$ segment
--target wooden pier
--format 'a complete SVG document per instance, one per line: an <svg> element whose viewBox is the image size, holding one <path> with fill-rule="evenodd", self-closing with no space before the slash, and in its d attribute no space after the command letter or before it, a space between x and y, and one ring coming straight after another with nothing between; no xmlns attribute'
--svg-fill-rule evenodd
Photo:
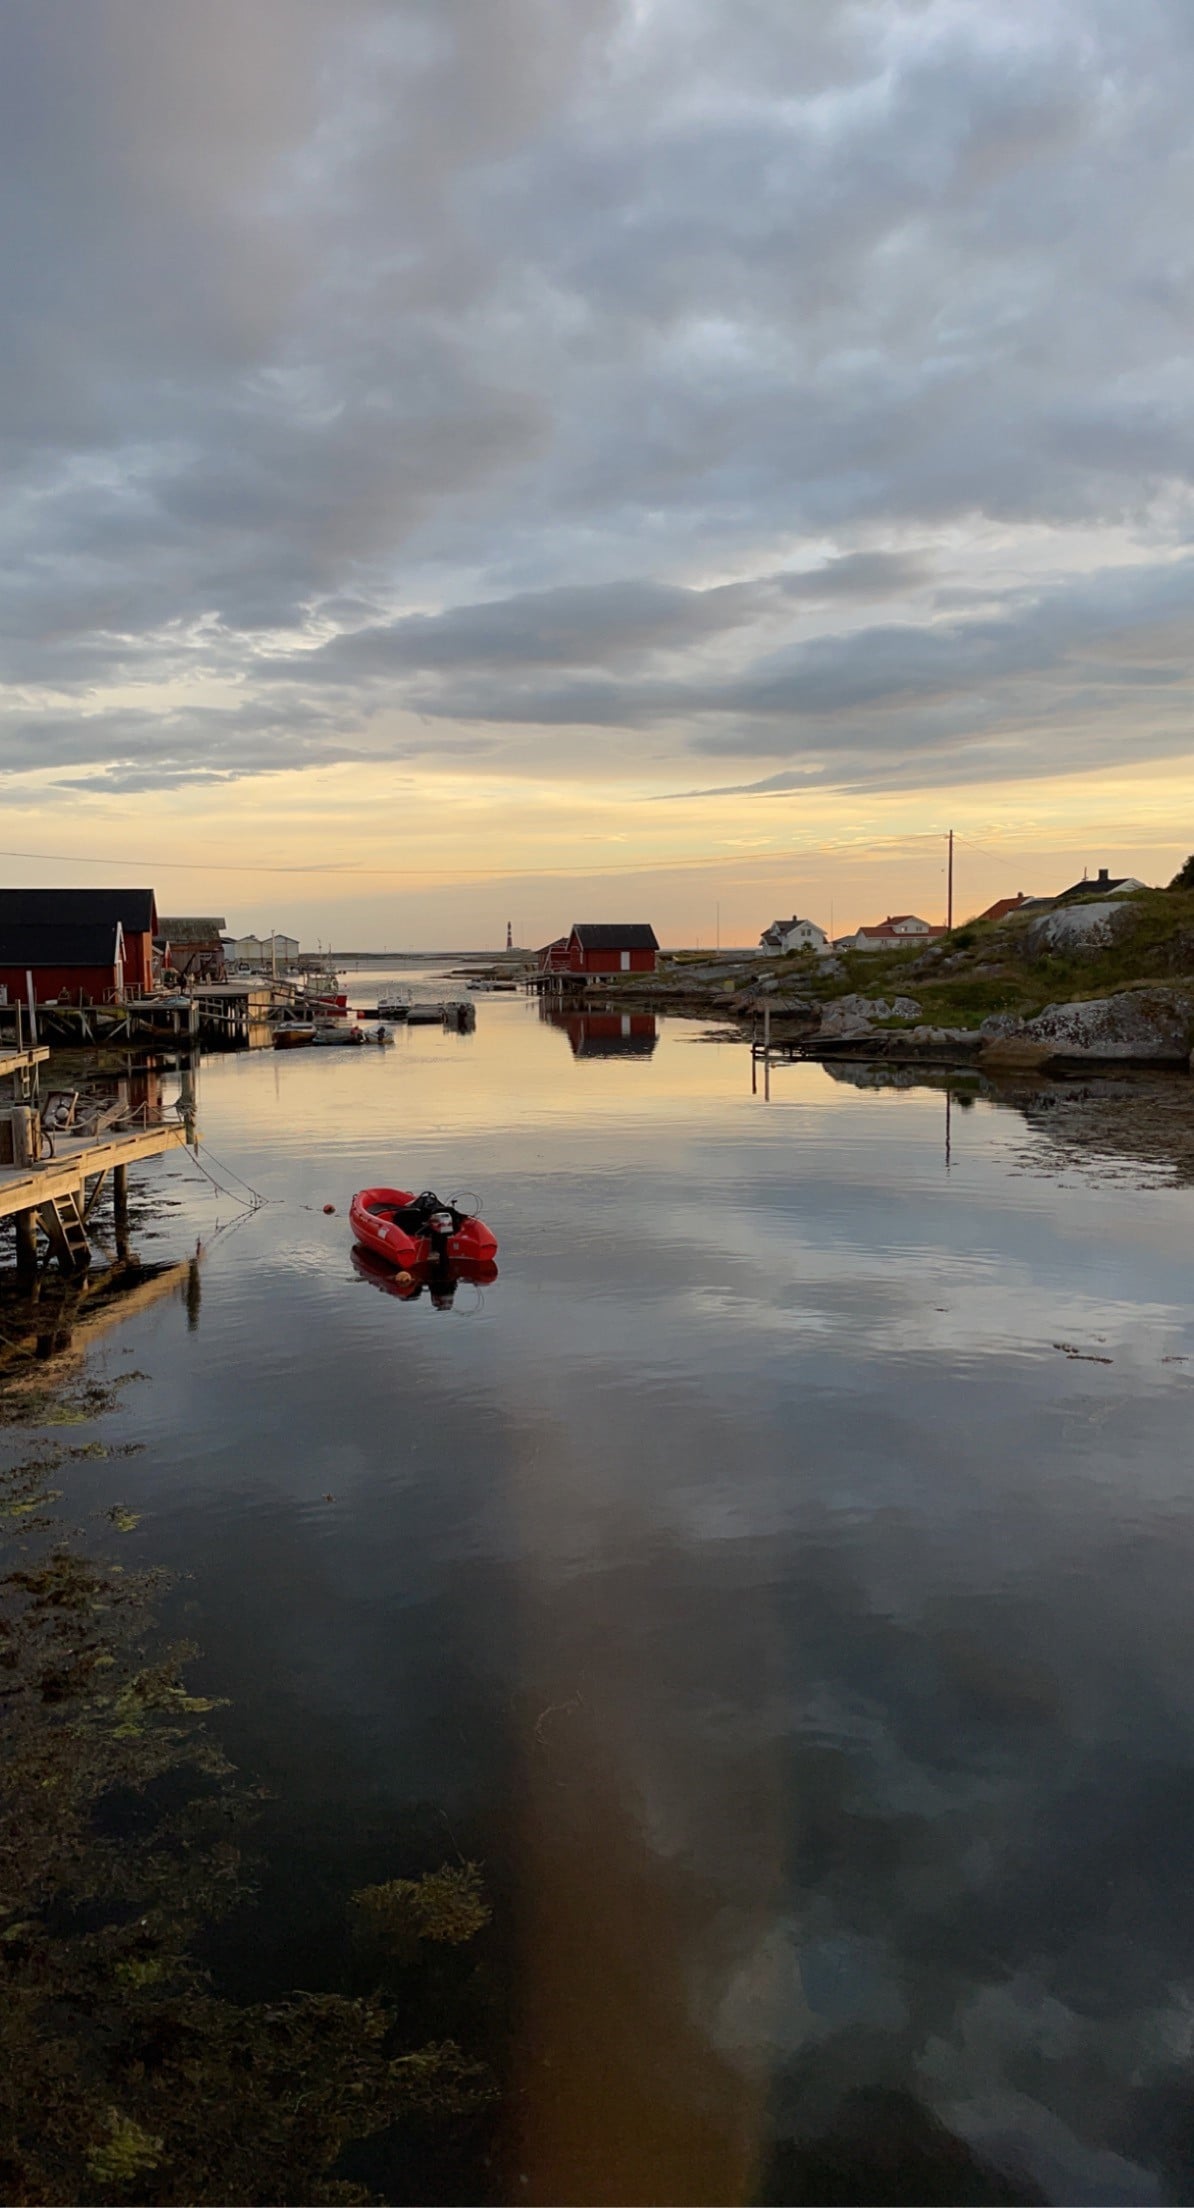
<svg viewBox="0 0 1194 2208"><path fill-rule="evenodd" d="M118 1243L127 1232L128 1166L187 1145L188 1127L181 1122L89 1137L58 1133L54 1138L54 1154L32 1161L26 1158L0 1164L0 1218L15 1220L17 1273L22 1280L31 1281L38 1272L38 1227L45 1232L51 1251L63 1273L82 1273L91 1261L86 1224L106 1178L111 1171ZM14 1111L14 1149L20 1149L28 1130Z"/></svg>
<svg viewBox="0 0 1194 2208"><path fill-rule="evenodd" d="M752 1078L752 1093L757 1095L759 1086L759 1066L763 1067L763 1091L765 1100L770 1101L770 1075L773 1064L790 1064L809 1061L807 1043L808 1035L776 1037L772 1035L771 1006L765 1005L763 1011L761 1035L757 1023L753 1029L751 1042Z"/></svg>

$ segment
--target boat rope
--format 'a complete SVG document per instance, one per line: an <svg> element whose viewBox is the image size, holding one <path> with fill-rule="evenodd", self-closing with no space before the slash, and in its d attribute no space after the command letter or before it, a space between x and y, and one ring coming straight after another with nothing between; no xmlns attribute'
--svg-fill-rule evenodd
<svg viewBox="0 0 1194 2208"><path fill-rule="evenodd" d="M246 1181L231 1168L226 1166L209 1151L206 1145L197 1141L190 1147L191 1159L199 1174L218 1192L240 1206L245 1217L266 1206L281 1203L283 1199L269 1198ZM218 1175L227 1174L229 1178L240 1183L240 1188L229 1187ZM214 1173L203 1157L209 1158L218 1171Z"/></svg>
<svg viewBox="0 0 1194 2208"><path fill-rule="evenodd" d="M223 1161L219 1160L205 1143L197 1139L193 1147L196 1162L202 1166L199 1157L200 1150L221 1173L239 1184L252 1200L250 1208L257 1209L269 1205L282 1203L284 1199L268 1197ZM219 1188L219 1183L211 1173L207 1171L207 1177ZM234 1196L235 1190L221 1188L219 1192Z"/></svg>

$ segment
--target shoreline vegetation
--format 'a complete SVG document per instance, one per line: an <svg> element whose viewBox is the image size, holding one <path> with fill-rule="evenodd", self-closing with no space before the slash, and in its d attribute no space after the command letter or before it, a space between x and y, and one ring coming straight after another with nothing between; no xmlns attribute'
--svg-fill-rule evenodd
<svg viewBox="0 0 1194 2208"><path fill-rule="evenodd" d="M126 1566L119 1548L139 1519L120 1499L115 1465L134 1450L95 1437L94 1425L117 1407L124 1389L86 1380L69 1357L0 1382L0 2200L17 2203L367 2202L383 2197L359 2178L380 2174L397 2135L416 2161L429 2126L443 2155L445 2123L459 2132L446 2151L473 2158L497 2089L490 2071L442 2028L470 2007L470 1979L489 1966L468 1952L491 1916L477 1866L461 1859L344 1895L344 1960L337 1985L253 2003L226 1998L205 1958L215 1928L252 1904L252 1823L265 1798L228 1761L211 1718L221 1705L187 1685L197 1650L166 1637L156 1613L169 1575Z"/></svg>
<svg viewBox="0 0 1194 2208"><path fill-rule="evenodd" d="M1194 1041L1194 889L1140 891L1112 901L1094 898L1035 915L1012 915L999 922L970 922L925 945L817 956L806 950L784 955L665 953L654 976L615 976L588 992L577 1009L606 1005L729 1020L744 1036L755 1033L766 1013L771 1037L814 1059L850 1058L975 1067L985 1072L1034 1074L1115 1066L1189 1072Z"/></svg>

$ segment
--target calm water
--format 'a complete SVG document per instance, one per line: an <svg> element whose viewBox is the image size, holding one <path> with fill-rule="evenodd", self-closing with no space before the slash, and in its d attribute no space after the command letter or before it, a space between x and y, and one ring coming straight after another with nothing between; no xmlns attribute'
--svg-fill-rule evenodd
<svg viewBox="0 0 1194 2208"><path fill-rule="evenodd" d="M206 1145L272 1200L203 1259L201 1304L165 1301L108 1338L95 1363L149 1376L124 1396L123 1430L149 1447L120 1472L140 1558L186 1567L175 1606L203 1650L202 1685L233 1698L220 1724L241 1767L274 1788L262 1900L225 1963L246 1991L335 1981L344 1895L364 1879L427 1866L457 1847L484 1860L502 1961L483 2026L506 2083L490 2196L531 2202L909 2199L1189 2200L1194 2194L1194 1556L1192 1196L1026 1170L1023 1119L990 1102L953 1108L948 1171L942 1094L860 1090L809 1065L775 1073L770 1103L752 1095L748 1054L684 1023L596 1034L547 1026L523 999L480 997L474 1037L411 1030L387 1053L291 1052L205 1062L199 1112ZM345 1212L353 1188L373 1180L477 1191L501 1243L499 1280L443 1309L398 1300L353 1270ZM177 1204L144 1254L166 1256L235 1212L179 1159L155 1179Z"/></svg>

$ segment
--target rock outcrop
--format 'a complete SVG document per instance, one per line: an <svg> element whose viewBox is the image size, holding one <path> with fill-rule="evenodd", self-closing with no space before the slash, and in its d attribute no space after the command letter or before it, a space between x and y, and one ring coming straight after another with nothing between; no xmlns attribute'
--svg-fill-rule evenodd
<svg viewBox="0 0 1194 2208"><path fill-rule="evenodd" d="M1034 1018L1022 1020L1012 1015L997 1015L982 1023L983 1063L1040 1067L1053 1061L1173 1065L1188 1065L1194 1033L1194 989L1143 985L1098 999L1051 1006Z"/></svg>
<svg viewBox="0 0 1194 2208"><path fill-rule="evenodd" d="M871 999L855 993L831 1001L823 1013L820 1034L826 1038L844 1038L869 1035L876 1024L894 1020L913 1022L919 1020L921 1008L918 1001L898 995L891 1000Z"/></svg>
<svg viewBox="0 0 1194 2208"><path fill-rule="evenodd" d="M1121 900L1101 900L1060 907L1033 919L1024 932L1023 941L1026 948L1034 955L1060 949L1069 951L1085 949L1095 950L1106 946L1131 922L1133 915Z"/></svg>

